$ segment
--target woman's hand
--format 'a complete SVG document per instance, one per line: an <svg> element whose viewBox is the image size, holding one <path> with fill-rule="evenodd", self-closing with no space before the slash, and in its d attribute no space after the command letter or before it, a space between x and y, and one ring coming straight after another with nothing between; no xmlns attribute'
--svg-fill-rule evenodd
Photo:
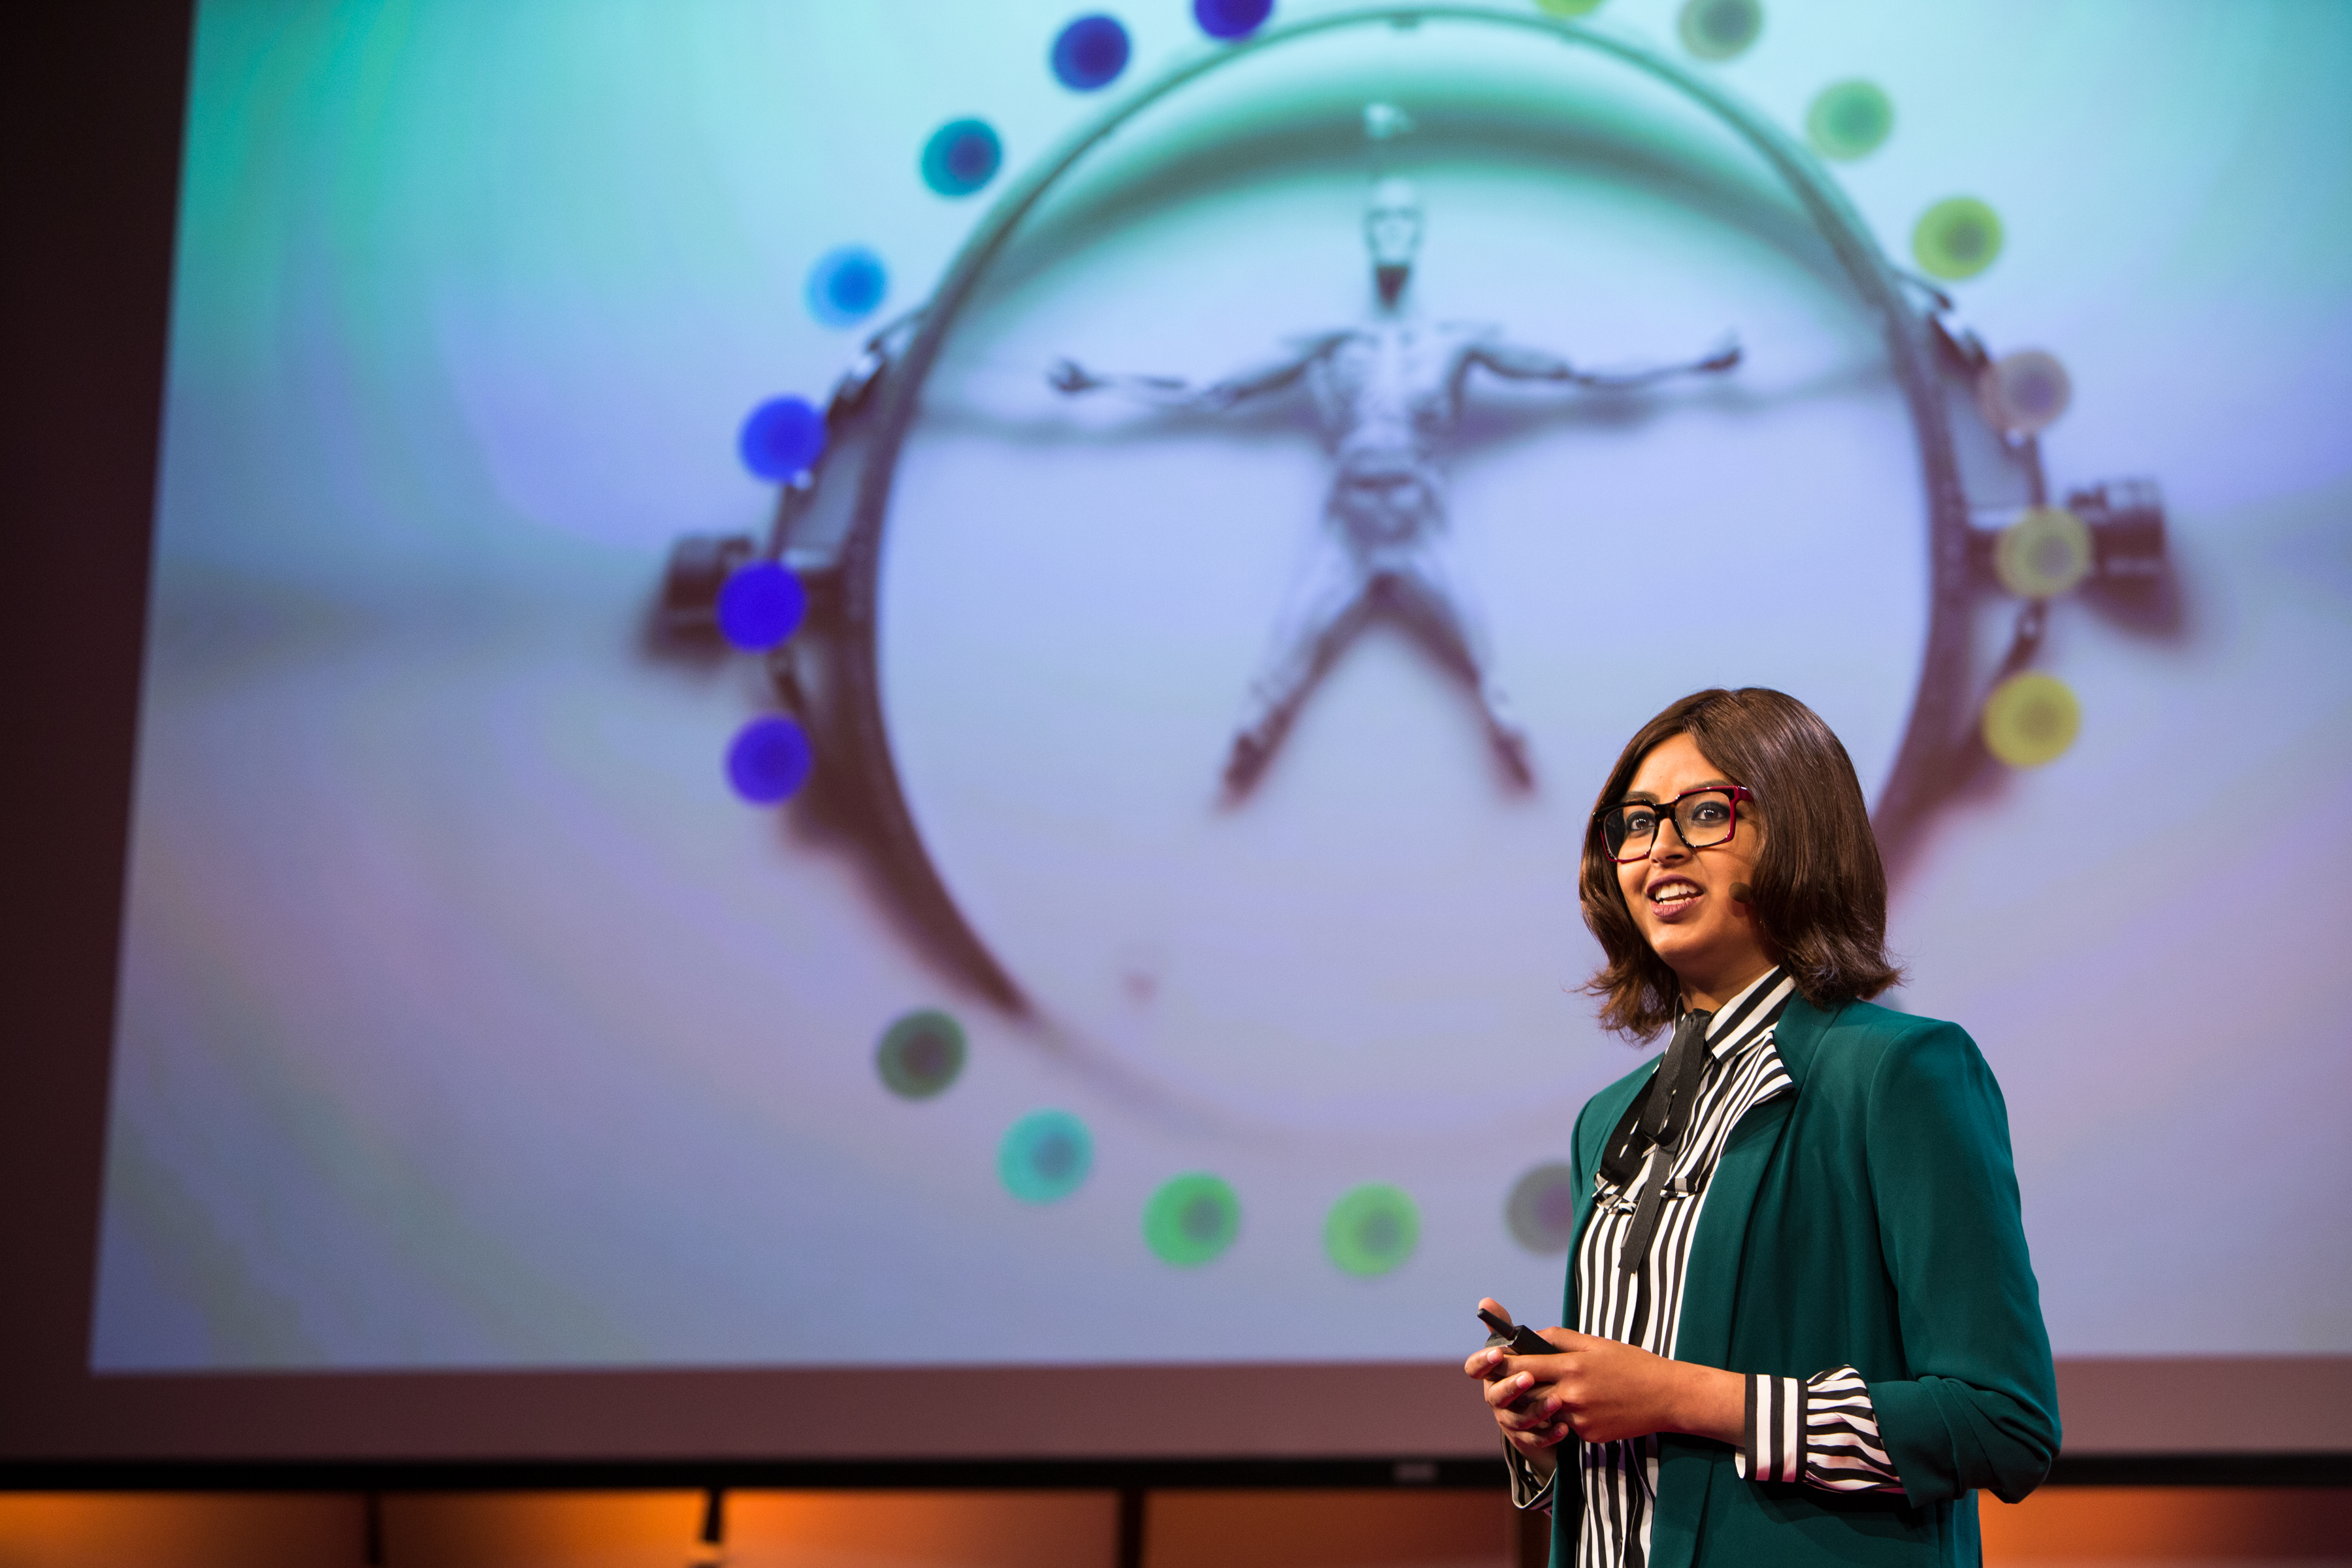
<svg viewBox="0 0 2352 1568"><path fill-rule="evenodd" d="M1465 1361L1465 1373L1485 1382L1484 1395L1504 1436L1540 1477L1549 1478L1555 1468L1555 1457L1550 1450L1571 1434L1569 1425L1556 1412L1526 1396L1529 1384L1525 1378L1513 1378L1512 1358L1504 1347L1478 1350ZM1482 1301L1481 1307L1503 1316L1504 1309L1490 1298ZM1519 1364L1529 1367L1555 1358L1516 1358Z"/></svg>
<svg viewBox="0 0 2352 1568"><path fill-rule="evenodd" d="M1572 1433L1588 1442L1617 1441L1663 1431L1686 1433L1738 1445L1744 1437L1746 1385L1737 1373L1663 1358L1628 1345L1555 1327L1541 1331L1559 1354L1516 1357L1501 1347L1477 1351L1465 1363L1465 1373L1486 1381L1485 1396L1507 1438L1531 1458Z"/></svg>

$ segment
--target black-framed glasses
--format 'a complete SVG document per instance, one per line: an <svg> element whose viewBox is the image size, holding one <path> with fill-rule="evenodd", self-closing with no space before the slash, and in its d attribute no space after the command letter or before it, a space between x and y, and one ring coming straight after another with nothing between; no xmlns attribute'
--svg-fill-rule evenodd
<svg viewBox="0 0 2352 1568"><path fill-rule="evenodd" d="M1734 784L1690 790L1664 804L1629 800L1596 812L1609 858L1621 864L1645 858L1652 853L1660 821L1670 821L1685 847L1694 850L1729 842L1736 833L1739 803L1755 799L1747 787Z"/></svg>

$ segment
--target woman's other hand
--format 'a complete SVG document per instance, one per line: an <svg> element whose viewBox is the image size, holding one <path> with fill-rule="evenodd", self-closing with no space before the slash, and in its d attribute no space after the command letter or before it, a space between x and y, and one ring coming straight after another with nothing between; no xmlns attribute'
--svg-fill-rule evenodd
<svg viewBox="0 0 2352 1568"><path fill-rule="evenodd" d="M1541 1370L1559 1361L1558 1357L1514 1357L1502 1346L1475 1351L1465 1363L1465 1373L1485 1381L1484 1396L1506 1440L1537 1466L1540 1474L1550 1471L1553 1457L1549 1451L1572 1434L1557 1401L1547 1395Z"/></svg>
<svg viewBox="0 0 2352 1568"><path fill-rule="evenodd" d="M1484 1395L1507 1441L1530 1463L1539 1476L1549 1476L1555 1465L1551 1448L1571 1435L1570 1426L1553 1407L1526 1396L1534 1386L1533 1376L1523 1370L1555 1360L1550 1357L1512 1357L1507 1348L1496 1346L1475 1351L1465 1361L1464 1373L1485 1383ZM1481 1309L1508 1320L1507 1311L1491 1298L1481 1300ZM1513 1363L1523 1369L1515 1374Z"/></svg>
<svg viewBox="0 0 2352 1568"><path fill-rule="evenodd" d="M1738 1445L1744 1437L1746 1384L1737 1373L1664 1358L1620 1342L1554 1327L1541 1332L1559 1353L1516 1357L1501 1347L1480 1350L1465 1362L1465 1372L1486 1382L1485 1396L1507 1438L1530 1458L1572 1434L1588 1442L1617 1441L1664 1431L1687 1433Z"/></svg>

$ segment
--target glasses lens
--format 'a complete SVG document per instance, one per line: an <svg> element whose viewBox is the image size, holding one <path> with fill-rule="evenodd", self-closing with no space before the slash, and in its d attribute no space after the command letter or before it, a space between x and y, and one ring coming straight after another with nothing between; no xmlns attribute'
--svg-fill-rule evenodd
<svg viewBox="0 0 2352 1568"><path fill-rule="evenodd" d="M1638 858L1648 854L1656 830L1657 816L1655 808L1646 804L1635 804L1614 808L1603 820L1604 837L1612 858L1622 860Z"/></svg>
<svg viewBox="0 0 2352 1568"><path fill-rule="evenodd" d="M1686 844L1695 848L1722 843L1732 836L1735 821L1734 802L1727 792L1705 791L1681 798L1675 806L1676 825Z"/></svg>

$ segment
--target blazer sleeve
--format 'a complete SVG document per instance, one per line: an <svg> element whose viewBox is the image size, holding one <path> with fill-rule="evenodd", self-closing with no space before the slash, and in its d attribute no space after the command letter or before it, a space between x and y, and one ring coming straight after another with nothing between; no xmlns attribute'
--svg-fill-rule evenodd
<svg viewBox="0 0 2352 1568"><path fill-rule="evenodd" d="M1868 1383L1883 1440L1913 1504L1933 1503L1980 1488L2014 1503L2044 1479L2061 1441L2054 1371L2024 1235L2004 1103L1991 1070L1966 1032L1938 1022L1890 1043L1874 1072L1866 1106L1866 1155L1884 1254L1894 1285L1908 1378Z"/></svg>

